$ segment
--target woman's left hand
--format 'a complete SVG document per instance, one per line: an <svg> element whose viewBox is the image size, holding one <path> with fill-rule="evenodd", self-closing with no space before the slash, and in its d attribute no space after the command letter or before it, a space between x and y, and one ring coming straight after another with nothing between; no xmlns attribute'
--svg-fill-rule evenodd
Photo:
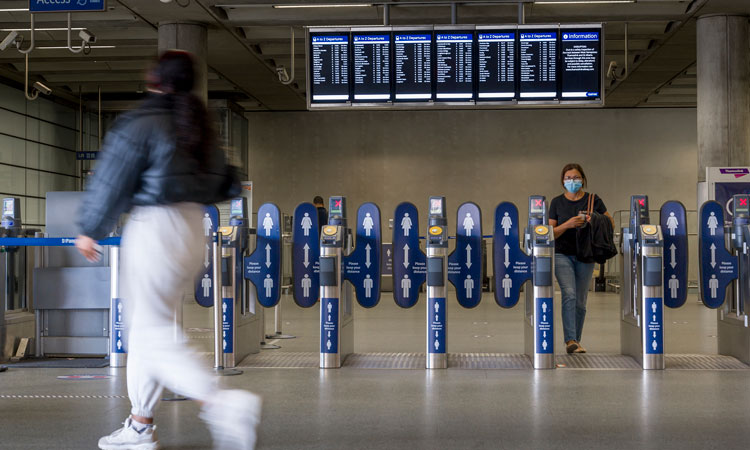
<svg viewBox="0 0 750 450"><path fill-rule="evenodd" d="M89 237L84 235L80 235L76 238L75 245L78 250L88 261L93 263L98 262L101 258L101 254L98 248L96 241Z"/></svg>

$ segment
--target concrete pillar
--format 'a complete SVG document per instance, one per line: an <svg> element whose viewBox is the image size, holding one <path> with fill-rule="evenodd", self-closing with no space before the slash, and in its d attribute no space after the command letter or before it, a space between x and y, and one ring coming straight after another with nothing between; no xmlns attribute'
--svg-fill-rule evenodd
<svg viewBox="0 0 750 450"><path fill-rule="evenodd" d="M195 59L196 63L196 81L194 92L197 96L207 102L208 97L207 74L208 69L207 62L207 29L205 24L190 22L167 22L159 24L158 33L158 48L159 54L168 50L183 50L191 53Z"/></svg>
<svg viewBox="0 0 750 450"><path fill-rule="evenodd" d="M705 181L705 168L719 166L750 166L750 33L747 16L723 15L710 15L701 17L697 20L697 125L698 147L698 181Z"/></svg>

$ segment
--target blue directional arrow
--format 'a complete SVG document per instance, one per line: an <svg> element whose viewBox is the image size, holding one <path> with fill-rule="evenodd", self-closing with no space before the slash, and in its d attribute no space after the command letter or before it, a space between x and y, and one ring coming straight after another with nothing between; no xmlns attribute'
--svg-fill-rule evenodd
<svg viewBox="0 0 750 450"><path fill-rule="evenodd" d="M280 218L279 208L275 204L267 203L261 206L258 211L258 222L256 248L252 254L244 258L244 276L254 284L256 288L258 301L263 307L274 307L280 300L281 267Z"/></svg>
<svg viewBox="0 0 750 450"><path fill-rule="evenodd" d="M681 307L686 302L687 296L688 268L688 246L686 213L684 205L677 201L668 201L662 207L660 213L660 223L663 235L663 246L664 278L663 282L664 296L664 303L667 307L674 308Z"/></svg>
<svg viewBox="0 0 750 450"><path fill-rule="evenodd" d="M457 213L456 247L449 257L448 262L448 279L456 289L456 294L459 304L466 308L474 308L480 303L482 292L481 286L482 266L482 243L481 210L475 203L467 202L460 206Z"/></svg>
<svg viewBox="0 0 750 450"><path fill-rule="evenodd" d="M294 287L293 292L294 301L300 306L307 308L315 305L319 297L319 257L320 251L318 230L319 230L317 210L315 206L310 203L302 203L295 208L293 220L292 271Z"/></svg>
<svg viewBox="0 0 750 450"><path fill-rule="evenodd" d="M358 209L356 229L356 247L351 254L342 258L345 270L345 278L351 282L355 289L357 300L361 306L368 308L374 307L380 301L380 289L381 267L380 263L381 253L381 230L380 209L373 203L365 203Z"/></svg>
<svg viewBox="0 0 750 450"><path fill-rule="evenodd" d="M703 204L700 211L699 257L700 263L701 293L701 300L708 308L718 308L724 303L726 287L738 276L738 260L725 248L724 231L724 217L722 205L715 201L710 201Z"/></svg>
<svg viewBox="0 0 750 450"><path fill-rule="evenodd" d="M393 240L393 292L395 303L404 308L409 308L415 305L418 300L420 286L426 282L426 257L419 247L419 226L418 211L415 205L407 201L397 206L394 215Z"/></svg>
<svg viewBox="0 0 750 450"><path fill-rule="evenodd" d="M212 236L217 230L219 226L219 212L217 207L213 205L205 205L202 219L201 228L205 239L198 245L202 245L202 261L201 270L196 280L195 287L195 298L197 303L204 307L213 307L213 291L214 287L213 272L213 241Z"/></svg>
<svg viewBox="0 0 750 450"><path fill-rule="evenodd" d="M531 257L522 250L519 243L519 223L517 207L513 203L503 202L496 207L493 239L494 247L493 261L495 284L495 300L502 308L510 308L516 305L519 299L521 286L532 277L531 268Z"/></svg>

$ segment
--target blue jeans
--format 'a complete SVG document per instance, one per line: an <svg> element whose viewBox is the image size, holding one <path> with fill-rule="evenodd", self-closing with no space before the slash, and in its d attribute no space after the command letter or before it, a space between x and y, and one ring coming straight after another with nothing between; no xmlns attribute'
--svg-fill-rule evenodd
<svg viewBox="0 0 750 450"><path fill-rule="evenodd" d="M560 254L555 254L555 274L561 290L562 298L562 320L565 342L574 340L580 343L586 312L587 295L594 269L595 263L582 263L577 261L576 257Z"/></svg>

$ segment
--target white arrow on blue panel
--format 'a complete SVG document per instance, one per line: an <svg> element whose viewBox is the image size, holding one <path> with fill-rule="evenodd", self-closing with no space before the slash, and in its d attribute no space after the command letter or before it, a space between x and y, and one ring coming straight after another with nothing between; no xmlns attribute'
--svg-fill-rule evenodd
<svg viewBox="0 0 750 450"><path fill-rule="evenodd" d="M437 340L435 340L434 346L436 351L437 350L439 349L439 341Z"/></svg>
<svg viewBox="0 0 750 450"><path fill-rule="evenodd" d="M711 259L710 264L713 269L716 265L716 247L714 243L712 243L710 247L711 253Z"/></svg>
<svg viewBox="0 0 750 450"><path fill-rule="evenodd" d="M307 242L303 248L304 250L304 259L303 264L306 269L309 265L310 264L309 259L309 252L310 248Z"/></svg>
<svg viewBox="0 0 750 450"><path fill-rule="evenodd" d="M504 252L505 260L504 264L506 268L508 268L510 264L509 257L509 250L510 248L508 244L506 243L504 247Z"/></svg>
<svg viewBox="0 0 750 450"><path fill-rule="evenodd" d="M671 257L670 266L674 269L677 264L676 261L676 247L673 242L668 249L670 249Z"/></svg>
<svg viewBox="0 0 750 450"><path fill-rule="evenodd" d="M404 262L403 264L405 268L408 268L409 264L409 258L408 251L409 253L409 248L408 244L405 244L403 248L404 252Z"/></svg>
<svg viewBox="0 0 750 450"><path fill-rule="evenodd" d="M266 261L265 265L269 268L271 264L271 248L270 244L267 244L265 248L266 252Z"/></svg>
<svg viewBox="0 0 750 450"><path fill-rule="evenodd" d="M466 250L467 260L466 264L467 268L470 268L472 264L471 263L471 252L472 248L469 243L468 245L467 243Z"/></svg>
<svg viewBox="0 0 750 450"><path fill-rule="evenodd" d="M366 252L366 260L365 264L368 269L371 265L371 257L370 253L371 251L371 247L368 242L365 248Z"/></svg>

